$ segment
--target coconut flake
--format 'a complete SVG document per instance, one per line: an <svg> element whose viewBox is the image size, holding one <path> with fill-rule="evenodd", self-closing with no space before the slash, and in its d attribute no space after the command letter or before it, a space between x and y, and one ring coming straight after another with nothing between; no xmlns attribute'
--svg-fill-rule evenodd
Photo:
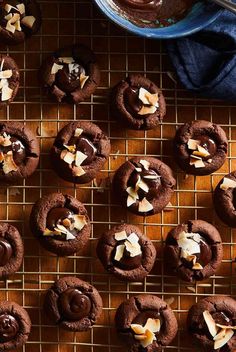
<svg viewBox="0 0 236 352"><path fill-rule="evenodd" d="M73 216L74 222L75 220L74 224L74 228L75 228L80 231L84 228L85 225L87 225L87 223L85 215L82 215L76 214Z"/></svg>
<svg viewBox="0 0 236 352"><path fill-rule="evenodd" d="M59 70L63 69L63 65L59 65L56 63L54 63L51 69L51 74L56 74Z"/></svg>
<svg viewBox="0 0 236 352"><path fill-rule="evenodd" d="M198 148L199 143L200 145L200 141L192 139L189 139L187 144L188 148L188 149L193 150L197 150Z"/></svg>
<svg viewBox="0 0 236 352"><path fill-rule="evenodd" d="M160 325L160 321L161 320L157 319L148 318L148 319L144 327L145 331L148 330L152 331L154 333L158 333L160 331L161 323Z"/></svg>
<svg viewBox="0 0 236 352"><path fill-rule="evenodd" d="M76 151L75 164L76 166L80 166L84 161L85 160L89 157L88 156L80 151Z"/></svg>
<svg viewBox="0 0 236 352"><path fill-rule="evenodd" d="M136 334L140 335L145 334L145 330L143 326L138 324L131 324L131 328L134 332Z"/></svg>
<svg viewBox="0 0 236 352"><path fill-rule="evenodd" d="M216 325L215 321L212 316L208 310L206 310L203 312L203 316L209 331L212 336L213 337L217 335L218 329Z"/></svg>
<svg viewBox="0 0 236 352"><path fill-rule="evenodd" d="M224 337L223 337L219 339L215 340L214 345L214 350L219 349L229 342L229 341L232 337L234 335L234 331L230 329L228 329L225 334Z"/></svg>
<svg viewBox="0 0 236 352"><path fill-rule="evenodd" d="M75 62L75 61L73 57L59 57L58 60L60 63L69 64L67 65L72 64Z"/></svg>
<svg viewBox="0 0 236 352"><path fill-rule="evenodd" d="M145 170L149 170L150 164L150 162L146 161L148 160L142 159L138 162L144 167Z"/></svg>
<svg viewBox="0 0 236 352"><path fill-rule="evenodd" d="M86 173L82 167L80 166L73 166L72 170L73 172L73 176L78 177L82 176L82 175L86 174Z"/></svg>
<svg viewBox="0 0 236 352"><path fill-rule="evenodd" d="M153 210L153 206L145 197L142 199L143 200L139 202L138 211L142 213L145 213L150 211Z"/></svg>
<svg viewBox="0 0 236 352"><path fill-rule="evenodd" d="M74 135L75 137L79 137L83 132L83 129L80 128L76 128Z"/></svg>
<svg viewBox="0 0 236 352"><path fill-rule="evenodd" d="M139 242L139 238L136 234L136 232L135 234L134 232L130 234L127 238L127 239L131 244L138 243Z"/></svg>
<svg viewBox="0 0 236 352"><path fill-rule="evenodd" d="M116 241L120 241L125 240L127 239L127 235L125 230L122 231L117 233L116 232L114 236L116 240Z"/></svg>
<svg viewBox="0 0 236 352"><path fill-rule="evenodd" d="M21 23L25 26L29 28L32 28L36 20L37 19L33 16L26 16L22 18Z"/></svg>
<svg viewBox="0 0 236 352"><path fill-rule="evenodd" d="M229 189L230 188L236 188L236 181L235 181L229 178L225 177L224 176L223 181L220 186L220 189L224 190L224 191Z"/></svg>
<svg viewBox="0 0 236 352"><path fill-rule="evenodd" d="M125 246L126 245L123 244L119 245L116 247L116 251L114 259L117 261L120 261L122 258L124 253L125 247Z"/></svg>
<svg viewBox="0 0 236 352"><path fill-rule="evenodd" d="M144 115L153 114L157 111L157 107L155 106L141 106L143 107L139 110L138 115Z"/></svg>
<svg viewBox="0 0 236 352"><path fill-rule="evenodd" d="M129 207L135 203L136 203L136 198L135 200L132 196L128 195L127 200L127 207Z"/></svg>

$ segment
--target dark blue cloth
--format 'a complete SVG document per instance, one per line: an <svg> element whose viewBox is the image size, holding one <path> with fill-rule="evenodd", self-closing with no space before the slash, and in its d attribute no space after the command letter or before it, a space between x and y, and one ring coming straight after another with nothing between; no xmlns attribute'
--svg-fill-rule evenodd
<svg viewBox="0 0 236 352"><path fill-rule="evenodd" d="M226 9L215 22L202 31L188 37L175 40L171 40L167 42L167 50L181 82L186 88L205 97L212 98L236 101L236 16L228 11Z"/></svg>

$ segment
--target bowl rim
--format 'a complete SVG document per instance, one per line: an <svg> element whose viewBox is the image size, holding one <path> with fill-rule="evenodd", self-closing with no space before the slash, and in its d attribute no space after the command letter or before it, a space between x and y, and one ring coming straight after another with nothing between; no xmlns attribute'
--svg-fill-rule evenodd
<svg viewBox="0 0 236 352"><path fill-rule="evenodd" d="M116 17L115 14L107 4L102 0L93 0L97 5L109 19L127 31L135 34L140 36L152 39L171 39L184 37L195 33L201 30L216 20L225 9L220 8L213 14L203 23L195 28L183 30L178 34L174 33L166 34L161 33L162 27L159 32L153 33L149 33L150 28L139 27L134 24L126 19L118 15Z"/></svg>

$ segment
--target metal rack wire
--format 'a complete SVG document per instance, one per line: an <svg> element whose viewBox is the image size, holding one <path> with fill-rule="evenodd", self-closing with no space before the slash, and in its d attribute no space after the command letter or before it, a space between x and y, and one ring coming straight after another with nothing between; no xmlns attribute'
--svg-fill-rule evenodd
<svg viewBox="0 0 236 352"><path fill-rule="evenodd" d="M156 294L169 301L179 320L179 333L167 350L178 351L193 351L192 342L185 331L185 318L189 307L203 295L226 294L236 295L235 262L235 249L236 233L219 222L212 209L212 191L218 180L226 173L236 168L236 106L196 98L179 86L175 80L163 45L159 42L135 37L125 32L112 24L100 13L91 0L40 0L44 20L41 32L23 44L11 48L1 47L1 51L9 53L18 63L21 71L21 86L17 100L9 106L0 111L0 120L13 120L26 122L29 127L36 131L41 144L41 158L39 168L31 178L18 186L0 189L0 220L10 222L16 225L22 233L25 247L25 255L22 269L8 280L0 283L0 299L14 300L25 307L31 316L33 327L29 341L21 350L27 352L88 352L115 352L121 348L115 333L113 320L116 307L126 298L133 294L147 292ZM42 195L57 190L74 195L84 202L89 212L93 228L89 248L79 255L62 258L55 257L42 249L30 232L28 222L29 214L33 203ZM216 224L220 230L224 243L224 260L217 275L202 283L189 285L165 274L161 248L168 230L184 220L199 218ZM110 191L110 181L115 169L126 160L135 155L153 155L159 157L174 169L177 181L177 187L170 210L149 218L141 218L127 213L119 207ZM108 133L112 143L112 153L106 166L91 185L77 186L64 182L55 175L50 166L48 152L59 129L68 122L77 119L92 120ZM97 54L102 72L102 80L100 86L90 100L76 107L63 104L57 105L42 92L38 84L37 73L40 64L45 56L59 47L78 42L89 45ZM95 254L96 240L103 230L123 221L136 224L153 240L158 252L157 262L154 269L144 282L137 282L130 284L119 282L104 271ZM203 178L187 177L177 169L172 157L171 140L175 132L176 126L192 119L205 119L220 123L225 129L230 140L229 156L224 166L216 174ZM122 129L109 113L108 96L110 87L125 76L129 72L142 72L157 83L163 90L167 100L168 113L164 122L155 131L139 132ZM104 303L103 315L95 327L89 332L76 334L65 332L52 325L41 308L45 291L56 279L66 275L76 275L94 284L101 293Z"/></svg>

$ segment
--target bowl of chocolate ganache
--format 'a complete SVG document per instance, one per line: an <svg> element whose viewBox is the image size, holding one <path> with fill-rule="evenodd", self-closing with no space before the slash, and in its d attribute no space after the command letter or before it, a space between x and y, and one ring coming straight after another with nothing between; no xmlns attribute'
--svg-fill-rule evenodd
<svg viewBox="0 0 236 352"><path fill-rule="evenodd" d="M186 36L196 32L202 29L214 21L221 14L223 10L215 4L202 0L118 0L94 0L107 17L120 26L138 35L151 38L166 39L176 38Z"/></svg>

